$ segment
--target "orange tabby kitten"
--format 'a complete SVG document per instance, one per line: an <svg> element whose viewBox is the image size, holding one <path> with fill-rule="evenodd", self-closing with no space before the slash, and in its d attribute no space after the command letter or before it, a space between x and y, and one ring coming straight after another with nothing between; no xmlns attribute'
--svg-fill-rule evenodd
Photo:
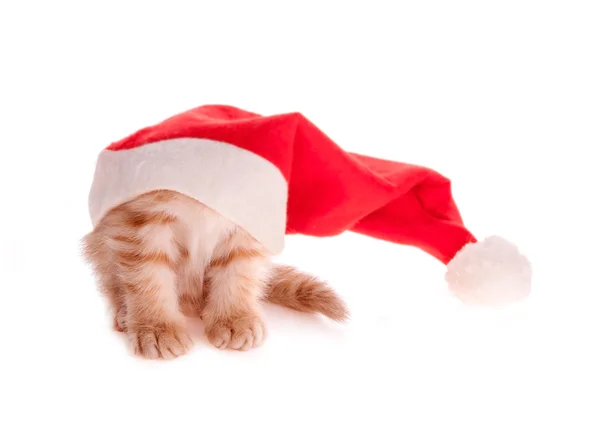
<svg viewBox="0 0 600 438"><path fill-rule="evenodd" d="M84 255L96 274L100 288L107 297L113 311L115 330L125 332L134 354L153 359L174 358L183 354L191 347L192 342L185 328L185 315L203 318L207 338L215 347L244 350L259 346L265 338L266 330L258 308L261 298L300 311L321 313L334 320L343 321L349 316L344 302L324 283L290 267L272 265L264 248L245 231L199 202L175 192L163 190L145 194L110 211L92 232L84 238Z"/></svg>

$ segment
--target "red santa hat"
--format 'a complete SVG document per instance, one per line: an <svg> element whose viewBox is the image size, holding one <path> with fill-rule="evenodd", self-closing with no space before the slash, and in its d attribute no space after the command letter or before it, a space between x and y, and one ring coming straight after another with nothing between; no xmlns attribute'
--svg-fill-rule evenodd
<svg viewBox="0 0 600 438"><path fill-rule="evenodd" d="M263 116L230 106L206 105L187 111L139 131L107 147L99 154L89 199L90 214L94 227L109 210L143 193L158 189L173 190L198 200L244 228L275 255L283 251L285 234L301 234L313 236L334 236L346 231L352 231L391 242L420 248L447 265L446 279L452 291L463 301L482 304L496 304L523 298L529 294L531 283L531 265L513 244L495 235L479 242L465 226L451 194L450 181L439 173L425 167L380 159L344 151L300 113Z"/></svg>

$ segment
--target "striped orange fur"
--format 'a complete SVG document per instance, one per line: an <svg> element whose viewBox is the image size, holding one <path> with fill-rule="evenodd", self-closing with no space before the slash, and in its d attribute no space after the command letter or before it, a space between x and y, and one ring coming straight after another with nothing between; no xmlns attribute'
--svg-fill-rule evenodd
<svg viewBox="0 0 600 438"><path fill-rule="evenodd" d="M114 315L114 329L126 333L132 352L145 358L158 359L174 358L187 352L193 346L185 325L186 315L203 318L207 337L216 347L245 350L261 345L267 334L260 310L260 300L267 300L299 311L321 313L337 321L344 321L349 316L345 304L324 282L289 267L272 265L266 250L245 231L200 203L176 192L163 190L145 194L110 211L83 241L83 255L92 267L101 290L108 300Z"/></svg>

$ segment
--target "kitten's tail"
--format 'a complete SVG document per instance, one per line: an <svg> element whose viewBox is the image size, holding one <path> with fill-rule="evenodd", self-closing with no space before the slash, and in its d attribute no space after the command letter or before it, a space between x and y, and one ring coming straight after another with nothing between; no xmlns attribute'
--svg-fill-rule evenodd
<svg viewBox="0 0 600 438"><path fill-rule="evenodd" d="M266 289L264 299L269 302L287 307L301 312L320 313L336 321L344 321L348 319L349 312L345 303L335 292L332 288L323 281L289 266L273 265L271 277Z"/></svg>

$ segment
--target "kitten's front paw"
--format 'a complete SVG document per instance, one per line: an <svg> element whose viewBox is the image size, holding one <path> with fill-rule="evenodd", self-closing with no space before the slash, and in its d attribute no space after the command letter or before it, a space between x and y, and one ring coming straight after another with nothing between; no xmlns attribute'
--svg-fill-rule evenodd
<svg viewBox="0 0 600 438"><path fill-rule="evenodd" d="M266 336L266 328L261 318L257 315L251 315L237 318L231 318L227 320L217 321L206 328L206 333L209 340L215 347L222 349L231 349L244 351L258 347L262 344Z"/></svg>
<svg viewBox="0 0 600 438"><path fill-rule="evenodd" d="M192 347L192 341L184 328L177 326L173 326L161 325L159 326L135 326L128 329L128 338L134 354L149 359L173 359L186 353Z"/></svg>

